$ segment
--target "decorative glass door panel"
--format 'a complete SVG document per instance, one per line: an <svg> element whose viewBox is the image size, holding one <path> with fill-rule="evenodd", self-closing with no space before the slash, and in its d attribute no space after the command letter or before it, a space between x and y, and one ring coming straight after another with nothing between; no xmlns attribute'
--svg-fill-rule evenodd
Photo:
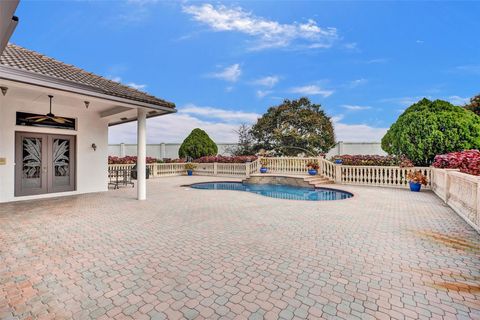
<svg viewBox="0 0 480 320"><path fill-rule="evenodd" d="M56 136L49 136L50 153L51 173L51 184L49 187L53 192L70 191L74 190L74 161L75 141L73 136Z"/></svg>
<svg viewBox="0 0 480 320"><path fill-rule="evenodd" d="M16 142L15 181L15 196L22 196L75 190L75 157L75 137L21 132L17 132L15 138Z"/></svg>
<svg viewBox="0 0 480 320"><path fill-rule="evenodd" d="M17 133L16 138L16 176L15 195L30 195L46 193L47 191L47 155L45 151L48 139L46 135L30 133Z"/></svg>

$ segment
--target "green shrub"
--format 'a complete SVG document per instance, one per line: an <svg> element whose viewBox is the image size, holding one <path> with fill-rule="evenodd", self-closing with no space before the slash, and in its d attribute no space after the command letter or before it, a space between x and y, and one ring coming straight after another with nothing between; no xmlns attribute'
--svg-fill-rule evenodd
<svg viewBox="0 0 480 320"><path fill-rule="evenodd" d="M404 112L390 128L382 139L382 147L387 153L399 156L405 156L411 160L418 166L429 166L433 161L436 155L456 151L480 148L480 117L469 111L445 101L439 100L431 101L425 98L411 106Z"/></svg>
<svg viewBox="0 0 480 320"><path fill-rule="evenodd" d="M179 158L185 158L189 157L195 159L205 156L213 156L217 154L218 148L214 141L210 138L206 132L196 127L183 142L179 150Z"/></svg>

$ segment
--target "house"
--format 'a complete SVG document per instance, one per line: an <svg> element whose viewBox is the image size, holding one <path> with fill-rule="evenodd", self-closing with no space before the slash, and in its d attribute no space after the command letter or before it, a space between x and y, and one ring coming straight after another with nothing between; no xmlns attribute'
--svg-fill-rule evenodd
<svg viewBox="0 0 480 320"><path fill-rule="evenodd" d="M176 112L174 104L114 81L109 80L76 67L13 44L7 44L0 56L0 202L93 192L106 191L108 187L108 127L132 121L137 121L138 153L139 157L138 164L137 197L140 201L146 198L145 168L146 142L146 119ZM13 32L11 24L5 28L0 25L0 43ZM13 9L4 2L0 6L0 13Z"/></svg>

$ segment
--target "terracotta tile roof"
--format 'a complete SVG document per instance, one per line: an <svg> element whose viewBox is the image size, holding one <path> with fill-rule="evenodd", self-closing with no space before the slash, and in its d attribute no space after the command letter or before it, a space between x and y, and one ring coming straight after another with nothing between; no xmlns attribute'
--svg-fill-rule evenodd
<svg viewBox="0 0 480 320"><path fill-rule="evenodd" d="M164 107L175 108L174 104L133 88L86 71L72 65L69 65L31 50L9 43L0 57L0 65L11 67L37 73L59 79L66 80L90 87L95 91L108 95Z"/></svg>

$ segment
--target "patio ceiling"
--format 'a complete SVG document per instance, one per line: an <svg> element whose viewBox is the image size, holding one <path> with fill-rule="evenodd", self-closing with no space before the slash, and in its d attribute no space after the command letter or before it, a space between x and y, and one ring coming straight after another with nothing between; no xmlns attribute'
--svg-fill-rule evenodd
<svg viewBox="0 0 480 320"><path fill-rule="evenodd" d="M141 106L132 105L132 104L85 95L68 92L62 90L30 85L9 80L0 80L0 85L8 88L6 98L20 102L26 105L34 103L40 103L45 105L45 109L38 110L38 113L42 114L48 111L48 94L54 95L53 108L58 110L54 112L61 116L69 116L67 109L76 108L90 112L96 112L100 118L104 118L110 126L137 120L137 109ZM147 117L154 117L173 112L171 111L146 108L151 109L147 111ZM86 107L85 101L89 102L88 111Z"/></svg>

